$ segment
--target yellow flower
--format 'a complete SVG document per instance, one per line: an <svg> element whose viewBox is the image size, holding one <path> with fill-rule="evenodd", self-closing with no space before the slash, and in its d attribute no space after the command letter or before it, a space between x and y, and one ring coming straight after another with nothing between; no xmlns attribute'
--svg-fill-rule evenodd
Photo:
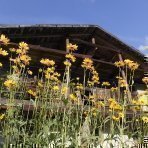
<svg viewBox="0 0 148 148"><path fill-rule="evenodd" d="M148 123L148 117L147 116L143 116L142 119L144 123Z"/></svg>
<svg viewBox="0 0 148 148"><path fill-rule="evenodd" d="M59 86L53 86L53 90L56 91L60 90L59 89Z"/></svg>
<svg viewBox="0 0 148 148"><path fill-rule="evenodd" d="M147 86L148 83L148 77L144 77L142 80Z"/></svg>
<svg viewBox="0 0 148 148"><path fill-rule="evenodd" d="M9 52L16 52L17 49L13 48L8 49L11 51Z"/></svg>
<svg viewBox="0 0 148 148"><path fill-rule="evenodd" d="M0 43L5 44L3 45L7 45L8 44L10 40L4 35L2 34L0 37Z"/></svg>
<svg viewBox="0 0 148 148"><path fill-rule="evenodd" d="M24 64L20 64L21 69L22 68L25 68L25 65Z"/></svg>
<svg viewBox="0 0 148 148"><path fill-rule="evenodd" d="M40 82L38 82L38 86L41 87L43 87L43 84Z"/></svg>
<svg viewBox="0 0 148 148"><path fill-rule="evenodd" d="M55 64L56 63L52 60L46 59L42 59L41 58L40 63L47 66L54 66Z"/></svg>
<svg viewBox="0 0 148 148"><path fill-rule="evenodd" d="M29 94L35 97L36 96L36 92L35 92L30 89L28 91Z"/></svg>
<svg viewBox="0 0 148 148"><path fill-rule="evenodd" d="M9 53L5 50L2 50L2 48L0 48L0 55L5 56L9 55L7 54Z"/></svg>
<svg viewBox="0 0 148 148"><path fill-rule="evenodd" d="M118 61L113 64L117 67L124 67L125 63L124 65L124 62L120 61Z"/></svg>
<svg viewBox="0 0 148 148"><path fill-rule="evenodd" d="M85 58L83 61L81 66L84 68L88 69L92 69L93 63L93 61L89 58Z"/></svg>
<svg viewBox="0 0 148 148"><path fill-rule="evenodd" d="M45 73L45 78L48 79L52 78L51 77L51 76L48 72L46 75Z"/></svg>
<svg viewBox="0 0 148 148"><path fill-rule="evenodd" d="M27 55L22 55L21 54L20 59L25 65L29 65L29 61L32 59Z"/></svg>
<svg viewBox="0 0 148 148"><path fill-rule="evenodd" d="M97 75L93 75L92 77L92 81L95 83L99 83L99 77Z"/></svg>
<svg viewBox="0 0 148 148"><path fill-rule="evenodd" d="M106 105L101 101L97 101L99 102L95 102L95 106L98 107L104 107Z"/></svg>
<svg viewBox="0 0 148 148"><path fill-rule="evenodd" d="M98 113L94 112L91 114L95 117L98 115L96 114Z"/></svg>
<svg viewBox="0 0 148 148"><path fill-rule="evenodd" d="M68 45L67 43L67 48L68 50L73 51L78 50L78 46L75 44L73 44L69 43Z"/></svg>
<svg viewBox="0 0 148 148"><path fill-rule="evenodd" d="M28 74L31 75L34 73L30 70L28 70Z"/></svg>
<svg viewBox="0 0 148 148"><path fill-rule="evenodd" d="M117 91L117 87L112 87L111 90L113 92Z"/></svg>
<svg viewBox="0 0 148 148"><path fill-rule="evenodd" d="M110 86L110 83L108 82L104 82L103 81L102 86Z"/></svg>
<svg viewBox="0 0 148 148"><path fill-rule="evenodd" d="M66 54L66 56L65 57L73 62L77 61L75 60L77 59L73 56L75 55L70 54Z"/></svg>
<svg viewBox="0 0 148 148"><path fill-rule="evenodd" d="M120 118L113 115L112 118L113 120L118 121L119 121Z"/></svg>
<svg viewBox="0 0 148 148"><path fill-rule="evenodd" d="M120 80L124 79L122 77L118 76L116 76L116 79Z"/></svg>
<svg viewBox="0 0 148 148"><path fill-rule="evenodd" d="M124 61L125 65L128 65L134 61L128 60L130 59L125 59Z"/></svg>
<svg viewBox="0 0 148 148"><path fill-rule="evenodd" d="M2 120L5 116L5 114L1 114L0 116L0 120Z"/></svg>
<svg viewBox="0 0 148 148"><path fill-rule="evenodd" d="M89 98L90 100L95 99L95 96L94 95L90 95Z"/></svg>
<svg viewBox="0 0 148 148"><path fill-rule="evenodd" d="M22 50L21 49L17 49L16 52L18 54L22 53Z"/></svg>
<svg viewBox="0 0 148 148"><path fill-rule="evenodd" d="M53 67L49 68L48 66L47 70L44 71L47 73L54 73L55 68Z"/></svg>
<svg viewBox="0 0 148 148"><path fill-rule="evenodd" d="M64 61L64 65L69 66L67 67L71 67L71 63L68 61Z"/></svg>
<svg viewBox="0 0 148 148"><path fill-rule="evenodd" d="M138 105L147 105L148 101L147 103L147 99L143 98L139 98L138 100L133 100L132 101L131 100L132 104L140 106Z"/></svg>
<svg viewBox="0 0 148 148"><path fill-rule="evenodd" d="M117 101L115 99L111 98L109 100L108 98L109 106L110 109L118 110L122 110L121 104L120 106Z"/></svg>
<svg viewBox="0 0 148 148"><path fill-rule="evenodd" d="M9 60L12 62L16 63L14 64L18 64L22 61L19 60L21 59L17 57L14 59L10 58Z"/></svg>
<svg viewBox="0 0 148 148"><path fill-rule="evenodd" d="M55 74L51 75L49 79L53 81L59 82L57 81L59 81L57 77L55 76L53 75Z"/></svg>
<svg viewBox="0 0 148 148"><path fill-rule="evenodd" d="M83 85L81 83L77 83L76 88L78 90L83 90Z"/></svg>
<svg viewBox="0 0 148 148"><path fill-rule="evenodd" d="M61 92L63 95L67 93L68 89L68 87L64 86L61 90Z"/></svg>
<svg viewBox="0 0 148 148"><path fill-rule="evenodd" d="M0 61L0 67L4 66L3 65Z"/></svg>
<svg viewBox="0 0 148 148"><path fill-rule="evenodd" d="M72 101L77 101L77 97L73 94L70 94L69 97Z"/></svg>
<svg viewBox="0 0 148 148"><path fill-rule="evenodd" d="M57 72L56 72L52 75L59 77L61 76L61 74Z"/></svg>
<svg viewBox="0 0 148 148"><path fill-rule="evenodd" d="M131 62L131 64L130 62L128 66L129 68L130 69L133 71L137 69L138 69L139 65L138 63Z"/></svg>
<svg viewBox="0 0 148 148"><path fill-rule="evenodd" d="M121 112L118 113L119 117L120 118L124 118L124 114Z"/></svg>
<svg viewBox="0 0 148 148"><path fill-rule="evenodd" d="M9 79L5 81L4 84L8 89L10 89L15 88L17 84L16 83L14 80Z"/></svg>
<svg viewBox="0 0 148 148"><path fill-rule="evenodd" d="M28 49L29 51L29 47L28 44L24 42L20 42L19 44L19 48L27 51Z"/></svg>
<svg viewBox="0 0 148 148"><path fill-rule="evenodd" d="M118 82L120 87L126 87L127 85L126 80L122 79L121 78Z"/></svg>
<svg viewBox="0 0 148 148"><path fill-rule="evenodd" d="M109 98L108 101L110 103L116 100L112 98Z"/></svg>

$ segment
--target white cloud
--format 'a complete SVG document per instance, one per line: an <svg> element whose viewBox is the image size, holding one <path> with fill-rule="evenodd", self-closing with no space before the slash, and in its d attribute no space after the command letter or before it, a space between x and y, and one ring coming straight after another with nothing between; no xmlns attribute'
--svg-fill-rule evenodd
<svg viewBox="0 0 148 148"><path fill-rule="evenodd" d="M140 45L138 49L142 52L147 55L148 53L148 37L147 35L144 39L143 45Z"/></svg>

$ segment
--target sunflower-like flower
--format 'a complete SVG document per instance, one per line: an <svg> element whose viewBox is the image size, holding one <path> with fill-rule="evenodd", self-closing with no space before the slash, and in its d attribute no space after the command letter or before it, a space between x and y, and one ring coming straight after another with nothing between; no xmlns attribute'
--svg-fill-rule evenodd
<svg viewBox="0 0 148 148"><path fill-rule="evenodd" d="M76 61L76 58L73 56L75 55L73 55L69 53L68 55L67 53L65 57L71 61L74 62Z"/></svg>
<svg viewBox="0 0 148 148"><path fill-rule="evenodd" d="M5 116L5 114L1 114L0 116L0 120L2 120Z"/></svg>
<svg viewBox="0 0 148 148"><path fill-rule="evenodd" d="M93 66L93 61L89 58L85 58L83 61L82 65L80 65L84 68L89 69L91 70Z"/></svg>
<svg viewBox="0 0 148 148"><path fill-rule="evenodd" d="M117 67L124 67L125 63L121 61L117 61L113 64Z"/></svg>
<svg viewBox="0 0 148 148"><path fill-rule="evenodd" d="M117 91L117 87L112 87L111 90L113 92Z"/></svg>
<svg viewBox="0 0 148 148"><path fill-rule="evenodd" d="M59 86L55 85L54 87L53 85L53 90L56 91L60 90L59 89Z"/></svg>
<svg viewBox="0 0 148 148"><path fill-rule="evenodd" d="M10 58L9 60L14 63L16 64L20 64L21 61L20 58L16 57L15 59Z"/></svg>
<svg viewBox="0 0 148 148"><path fill-rule="evenodd" d="M114 121L119 121L121 119L117 116L113 115L112 118Z"/></svg>
<svg viewBox="0 0 148 148"><path fill-rule="evenodd" d="M147 116L143 116L142 119L142 120L144 123L148 123L148 117Z"/></svg>
<svg viewBox="0 0 148 148"><path fill-rule="evenodd" d="M17 85L16 81L12 80L13 79L9 79L4 82L4 87L5 85L8 89L12 89L16 87Z"/></svg>
<svg viewBox="0 0 148 148"><path fill-rule="evenodd" d="M77 83L76 85L76 89L79 90L83 90L84 89L82 84L81 83Z"/></svg>
<svg viewBox="0 0 148 148"><path fill-rule="evenodd" d="M32 91L34 90L29 89L28 92L31 96L35 97L36 96L36 92Z"/></svg>
<svg viewBox="0 0 148 148"><path fill-rule="evenodd" d="M102 86L110 86L110 83L108 82L104 82L103 81Z"/></svg>
<svg viewBox="0 0 148 148"><path fill-rule="evenodd" d="M119 118L124 118L124 113L123 112L119 112L119 114L118 112Z"/></svg>
<svg viewBox="0 0 148 148"><path fill-rule="evenodd" d="M68 90L68 87L64 86L65 87L62 87L61 91L62 95L66 94Z"/></svg>
<svg viewBox="0 0 148 148"><path fill-rule="evenodd" d="M24 42L20 42L19 45L19 49L26 50L26 51L30 49L29 48L28 44Z"/></svg>
<svg viewBox="0 0 148 148"><path fill-rule="evenodd" d="M52 60L46 59L42 59L41 58L40 63L47 66L54 66L55 64L56 63Z"/></svg>
<svg viewBox="0 0 148 148"><path fill-rule="evenodd" d="M147 86L148 83L148 77L144 77L142 80Z"/></svg>
<svg viewBox="0 0 148 148"><path fill-rule="evenodd" d="M9 44L9 40L10 41L6 36L2 34L1 36L0 34L0 43L4 44L5 45Z"/></svg>
<svg viewBox="0 0 148 148"><path fill-rule="evenodd" d="M126 87L128 84L127 85L126 80L122 79L118 79L120 80L118 82L120 87Z"/></svg>
<svg viewBox="0 0 148 148"><path fill-rule="evenodd" d="M98 75L93 75L92 77L92 81L95 83L99 83L99 79Z"/></svg>
<svg viewBox="0 0 148 148"><path fill-rule="evenodd" d="M132 63L134 62L129 59L125 59L124 61L125 65L130 65L128 64Z"/></svg>
<svg viewBox="0 0 148 148"><path fill-rule="evenodd" d="M72 101L77 101L77 97L73 94L70 94L69 97Z"/></svg>
<svg viewBox="0 0 148 148"><path fill-rule="evenodd" d="M21 54L20 59L25 65L29 65L30 60L32 60L30 59L32 58L27 55L22 55Z"/></svg>
<svg viewBox="0 0 148 148"><path fill-rule="evenodd" d="M1 47L0 50L0 55L5 56L9 55L8 54L8 52L7 51L2 49Z"/></svg>
<svg viewBox="0 0 148 148"><path fill-rule="evenodd" d="M75 51L78 50L78 46L76 44L72 44L70 43L68 44L67 45L67 49L71 51Z"/></svg>
<svg viewBox="0 0 148 148"><path fill-rule="evenodd" d="M139 65L137 62L132 62L128 64L129 69L131 69L132 71L136 71L134 70L138 69Z"/></svg>
<svg viewBox="0 0 148 148"><path fill-rule="evenodd" d="M16 54L21 54L22 52L22 50L20 49L16 49L15 52L16 50Z"/></svg>
<svg viewBox="0 0 148 148"><path fill-rule="evenodd" d="M119 112L116 116L114 115L113 114L112 119L115 121L119 121L121 119L119 118L124 118L124 114L121 112Z"/></svg>
<svg viewBox="0 0 148 148"><path fill-rule="evenodd" d="M64 60L64 65L70 67L71 67L71 61L70 63L67 59L65 62Z"/></svg>
<svg viewBox="0 0 148 148"><path fill-rule="evenodd" d="M109 104L109 108L115 110L122 110L122 107L121 106L115 99L111 98L109 99L108 100Z"/></svg>

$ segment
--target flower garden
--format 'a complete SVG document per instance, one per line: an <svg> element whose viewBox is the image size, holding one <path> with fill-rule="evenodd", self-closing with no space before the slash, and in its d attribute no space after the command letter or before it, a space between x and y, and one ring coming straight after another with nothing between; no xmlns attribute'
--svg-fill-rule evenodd
<svg viewBox="0 0 148 148"><path fill-rule="evenodd" d="M139 68L139 64L129 59L125 59L122 61L117 61L113 64L119 69L119 73L116 77L117 83L113 85L106 81L102 82L99 81L99 72L95 71L95 66L93 62L90 58L84 58L84 59L80 66L84 69L84 73L83 77L72 78L72 72L71 68L76 60L77 60L73 53L79 48L78 46L70 43L67 44L67 53L63 62L65 66L65 70L64 74L61 74L56 71L55 61L49 59L43 58L38 61L42 66L39 68L37 73L35 73L30 69L31 58L28 54L29 50L29 45L24 42L20 42L17 47L9 48L10 40L4 35L0 35L0 57L7 56L10 64L9 71L0 81L0 89L1 101L5 99L6 105L6 110L1 112L0 117L1 129L1 133L3 140L2 144L4 148L7 148L11 145L22 145L23 147L30 148L35 144L41 147L50 148L55 147L59 148L70 147L68 148L107 147L103 144L105 143L111 147L116 147L120 148L129 147L129 140L126 141L123 135L127 135L128 139L132 139L132 145L143 143L143 139L148 133L148 117L147 113L148 99L147 100L148 93L147 89L148 85L148 77L144 77L142 80L146 87L145 93L133 97L132 92L134 76L135 71ZM5 63L0 63L0 68L2 69ZM123 78L122 71L126 71ZM3 104L1 104L1 109L3 108ZM34 80L31 76L35 76Z"/></svg>

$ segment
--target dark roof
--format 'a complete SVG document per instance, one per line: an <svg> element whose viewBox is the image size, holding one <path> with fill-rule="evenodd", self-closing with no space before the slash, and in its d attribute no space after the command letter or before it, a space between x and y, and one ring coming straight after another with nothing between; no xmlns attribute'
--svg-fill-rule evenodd
<svg viewBox="0 0 148 148"><path fill-rule="evenodd" d="M60 29L64 28L68 30L72 29L74 31L71 32L75 31L73 29L77 29L77 32L81 33L83 32L84 34L89 33L85 36L89 35L88 36L90 35L95 36L100 36L100 32L107 40L107 38L112 42L114 42L119 43L117 44L121 46L121 48L126 48L124 49L128 51L132 51L140 56L144 56L144 54L143 54L137 49L120 40L119 38L105 30L99 26L97 25L83 25L77 24L73 25L63 24L45 24L29 25L6 25L0 24L0 29L11 29L22 28L26 28L26 30L30 28L31 30L31 28L35 29L42 28L46 28L46 29L48 28L53 29L53 28L57 30L57 28L61 28ZM59 30L60 32L61 34L61 30ZM67 32L66 30L65 34ZM65 31L64 29L63 31ZM69 33L71 33L70 31ZM53 32L54 34L54 31Z"/></svg>
<svg viewBox="0 0 148 148"><path fill-rule="evenodd" d="M81 25L77 24L73 25L62 24L50 24L52 25L46 24L39 24L37 25L0 25L0 33L2 33L6 35L10 38L11 42L17 43L21 41L24 41L32 45L35 45L38 47L33 46L31 46L36 48L39 47L45 47L41 49L43 49L48 48L54 49L58 49L61 52L65 51L66 39L67 38L69 38L70 42L75 43L77 43L79 47L79 50L75 53L80 54L87 55L91 55L92 58L96 60L95 66L98 67L98 71L104 71L101 73L104 73L103 77L108 77L109 75L109 78L115 75L116 73L115 67L113 68L112 64L107 65L107 63L114 63L117 59L118 61L118 56L117 52L122 54L124 59L127 58L137 61L141 66L140 67L141 71L140 71L138 76L141 80L141 78L143 74L144 64L144 54L143 54L138 50L128 45L110 33L109 33L97 25ZM50 52L50 54L45 53L45 55L40 49L38 52L31 50L31 54L33 57L34 61L38 61L41 57L45 57L47 56L55 59L57 63L61 64L62 60L64 60L63 56L53 52ZM82 60L81 59L76 62L76 67L74 68L74 72L76 73L80 73L80 64ZM93 46L92 39L93 38L95 38L95 43ZM104 61L104 64L100 64L99 61ZM64 67L60 66L57 68L61 69ZM105 63L105 68L104 66Z"/></svg>

